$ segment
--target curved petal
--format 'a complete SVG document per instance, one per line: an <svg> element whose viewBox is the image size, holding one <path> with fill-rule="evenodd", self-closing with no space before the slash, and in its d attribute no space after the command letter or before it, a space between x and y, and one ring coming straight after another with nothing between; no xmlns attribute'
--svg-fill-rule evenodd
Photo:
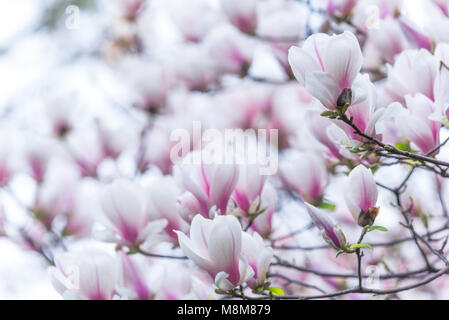
<svg viewBox="0 0 449 320"><path fill-rule="evenodd" d="M322 103L325 108L332 109L336 109L337 105L336 101L337 101L340 91L338 84L334 78L330 74L321 72L315 72L306 72L305 77L305 87L308 92Z"/></svg>
<svg viewBox="0 0 449 320"><path fill-rule="evenodd" d="M326 48L324 59L324 63L326 72L332 75L339 85L340 90L351 87L354 80L360 71L362 66L363 58L359 43L354 34L348 31L346 31L342 34L330 37L329 42Z"/></svg>
<svg viewBox="0 0 449 320"><path fill-rule="evenodd" d="M288 60L293 72L295 77L303 87L305 83L305 73L313 71L320 71L321 67L316 59L303 49L292 45L288 52Z"/></svg>

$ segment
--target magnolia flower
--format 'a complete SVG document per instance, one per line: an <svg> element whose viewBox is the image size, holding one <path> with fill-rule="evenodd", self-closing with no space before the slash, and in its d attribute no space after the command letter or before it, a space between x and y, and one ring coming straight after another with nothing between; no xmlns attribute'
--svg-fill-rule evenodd
<svg viewBox="0 0 449 320"><path fill-rule="evenodd" d="M307 16L307 12L300 3L292 2L269 2L261 2L261 15L258 19L257 29L256 31L257 35L269 41L271 47L275 56L290 78L294 78L288 61L288 51L291 46L297 44L300 37L304 35L306 28ZM291 39L291 41L287 41L287 39Z"/></svg>
<svg viewBox="0 0 449 320"><path fill-rule="evenodd" d="M252 235L246 232L242 232L242 254L246 259L251 267L254 271L253 278L247 282L250 287L254 289L260 286L264 285L269 266L270 266L271 260L274 254L273 249L270 247L266 246L261 236L255 231Z"/></svg>
<svg viewBox="0 0 449 320"><path fill-rule="evenodd" d="M37 219L50 229L55 218L59 216L68 216L72 211L73 213L76 203L75 197L77 190L80 176L78 170L72 166L65 164L55 163L49 167L46 177L37 192L36 199L32 209L34 214Z"/></svg>
<svg viewBox="0 0 449 320"><path fill-rule="evenodd" d="M168 264L157 270L157 275L160 279L161 285L155 298L159 300L190 300L195 299L204 300L217 298L213 290L213 286L210 285L210 281L204 281L197 275L195 271L180 265Z"/></svg>
<svg viewBox="0 0 449 320"><path fill-rule="evenodd" d="M266 114L270 114L272 107L273 88L263 84L257 85L248 85L240 86L234 89L225 91L224 93L218 96L218 106L225 117L227 127L236 127L244 129L251 128L259 128L265 126L268 120Z"/></svg>
<svg viewBox="0 0 449 320"><path fill-rule="evenodd" d="M248 33L253 33L256 27L257 23L257 0L221 0L221 5L223 10L232 24L242 31Z"/></svg>
<svg viewBox="0 0 449 320"><path fill-rule="evenodd" d="M206 49L204 46L193 44L186 44L179 48L172 59L172 65L174 73L177 79L184 83L187 88L191 90L206 90L208 86L215 78L217 76L215 70L212 68L213 62Z"/></svg>
<svg viewBox="0 0 449 320"><path fill-rule="evenodd" d="M361 69L363 59L360 47L356 38L351 32L345 31L344 33L337 35L330 36L320 33L312 35L306 40L301 48L295 47L290 47L288 58L294 74L299 83L303 86L328 109L336 109L338 100L344 89L351 89L352 95L352 102L356 103L363 100L363 92L355 85L353 85L355 80Z"/></svg>
<svg viewBox="0 0 449 320"><path fill-rule="evenodd" d="M91 235L92 227L95 220L95 214L98 212L102 212L98 195L99 188L89 180L79 180L72 190L73 194L73 201L70 203L71 205L65 213L66 221L63 233L66 235L74 235L80 237Z"/></svg>
<svg viewBox="0 0 449 320"><path fill-rule="evenodd" d="M417 48L420 49L422 48L432 52L433 45L432 41L429 36L425 35L416 24L409 19L405 17L401 16L398 20L400 26L408 40L411 43Z"/></svg>
<svg viewBox="0 0 449 320"><path fill-rule="evenodd" d="M367 39L367 43L375 47L377 53L381 55L381 59L390 63L394 63L395 56L410 47L409 43L398 23L397 19L393 19L392 17L387 17L386 19L379 21L379 25L378 28L372 28L368 29Z"/></svg>
<svg viewBox="0 0 449 320"><path fill-rule="evenodd" d="M61 92L55 95L48 98L45 105L45 111L51 126L54 135L61 138L65 137L75 126L75 121L80 111L79 104L79 97L77 93L72 91L67 92Z"/></svg>
<svg viewBox="0 0 449 320"><path fill-rule="evenodd" d="M122 71L121 75L130 83L130 91L136 95L134 99L139 108L153 112L163 107L166 101L166 97L170 86L170 74L164 64L160 61L156 62L148 59L134 58L126 58L122 63Z"/></svg>
<svg viewBox="0 0 449 320"><path fill-rule="evenodd" d="M31 176L36 182L41 183L44 179L51 157L55 154L54 145L48 141L43 140L33 139L31 142L26 144L25 149L25 156L26 164L29 170Z"/></svg>
<svg viewBox="0 0 449 320"><path fill-rule="evenodd" d="M327 170L321 158L315 154L304 152L296 151L289 154L287 158L280 163L280 176L287 188L297 193L301 199L310 203L317 204L321 201L327 181Z"/></svg>
<svg viewBox="0 0 449 320"><path fill-rule="evenodd" d="M193 218L198 214L202 214L203 208L202 210L201 205L193 194L189 192L186 192L177 198L177 209L178 213L183 220L190 224ZM210 215L210 211L214 211L217 207L214 207L209 210L208 215L204 214L202 215L209 217Z"/></svg>
<svg viewBox="0 0 449 320"><path fill-rule="evenodd" d="M204 45L212 61L214 68L220 73L233 73L244 76L248 72L253 56L254 46L247 37L245 37L234 28L228 25L223 25L225 26L215 28L208 34L204 41Z"/></svg>
<svg viewBox="0 0 449 320"><path fill-rule="evenodd" d="M378 213L378 208L375 207L377 199L378 193L375 181L371 171L362 165L359 165L351 171L346 182L344 194L346 204L353 216L356 222L361 226L372 225Z"/></svg>
<svg viewBox="0 0 449 320"><path fill-rule="evenodd" d="M421 49L419 50L406 50L397 56L395 62L394 66L387 65L388 71L388 78L385 84L384 89L387 94L391 99L391 101L395 101L403 103L405 102L404 97L407 94L415 95L417 93L421 93L428 97L429 99L434 100L434 92L433 94L434 82L438 68L438 63L434 56L426 50Z"/></svg>
<svg viewBox="0 0 449 320"><path fill-rule="evenodd" d="M332 247L337 250L341 250L346 248L347 244L345 236L339 225L335 223L335 222L331 216L323 210L315 207L307 203L305 203L307 211L317 228L322 231L322 235L325 241Z"/></svg>
<svg viewBox="0 0 449 320"><path fill-rule="evenodd" d="M176 243L178 238L174 230L179 230L185 232L187 231L189 227L185 220L178 214L177 199L180 195L180 191L173 178L169 176L158 178L149 185L146 189L148 197L147 208L148 213L151 219L167 219L167 224L165 228L165 233Z"/></svg>
<svg viewBox="0 0 449 320"><path fill-rule="evenodd" d="M432 1L441 11L444 15L449 16L449 2L446 0L432 0Z"/></svg>
<svg viewBox="0 0 449 320"><path fill-rule="evenodd" d="M105 232L98 235L109 241L121 243L131 247L135 247L143 244L147 245L151 244L158 239L159 234L166 226L168 222L164 219L150 221L149 217L146 211L143 193L139 186L130 181L119 179L104 188L101 200L103 211L115 232Z"/></svg>
<svg viewBox="0 0 449 320"><path fill-rule="evenodd" d="M434 150L439 145L440 141L439 133L441 125L440 122L432 120L429 117L437 111L435 104L427 97L421 94L417 94L414 96L406 95L405 99L406 101L407 110L404 109L396 116L395 123L401 135L406 139L414 143L424 155ZM440 150L436 150L437 153Z"/></svg>
<svg viewBox="0 0 449 320"><path fill-rule="evenodd" d="M239 166L239 178L236 186L234 190L232 198L236 203L239 209L245 214L253 214L257 212L261 207L261 194L263 190L266 180L266 176L260 174L260 166L255 164L243 164Z"/></svg>
<svg viewBox="0 0 449 320"><path fill-rule="evenodd" d="M55 267L50 267L49 271L54 288L66 299L108 300L113 298L115 292L116 270L115 259L102 251L89 249L83 251L65 252L55 256Z"/></svg>
<svg viewBox="0 0 449 320"><path fill-rule="evenodd" d="M80 169L83 176L90 176L95 177L99 166L107 156L104 152L103 143L96 128L88 127L87 128L79 129L73 132L68 138L69 149L73 158Z"/></svg>
<svg viewBox="0 0 449 320"><path fill-rule="evenodd" d="M424 194L416 182L408 185L404 192L400 196L401 205L410 212L410 214L416 217L423 216L430 214L434 214L436 210L435 211L435 207L432 206L433 202L428 200L428 195Z"/></svg>
<svg viewBox="0 0 449 320"><path fill-rule="evenodd" d="M251 224L250 229L255 231L263 237L267 237L271 234L272 230L272 225L273 215L276 210L277 200L277 194L275 189L271 183L267 182L264 186L261 196L261 203L260 207L265 210L257 216Z"/></svg>
<svg viewBox="0 0 449 320"><path fill-rule="evenodd" d="M109 157L113 159L117 159L126 148L129 144L129 140L136 140L131 131L130 131L125 128L113 129L109 127L102 121L95 119L95 125L101 150L104 157Z"/></svg>
<svg viewBox="0 0 449 320"><path fill-rule="evenodd" d="M190 230L190 239L183 232L177 232L180 246L186 256L196 263L200 267L209 273L209 274L215 281L215 285L224 291L228 291L253 277L254 273L253 269L249 266L247 261L241 256L242 242L242 232L241 225L235 216L216 216L213 220L204 218L200 215L197 215L193 218Z"/></svg>
<svg viewBox="0 0 449 320"><path fill-rule="evenodd" d="M174 22L186 41L193 42L197 42L201 41L216 23L220 22L222 18L217 11L206 2L201 0L193 0L189 1L189 5L185 6L184 0L174 0L170 2L170 12Z"/></svg>
<svg viewBox="0 0 449 320"><path fill-rule="evenodd" d="M315 110L311 110L307 112L307 127L313 137L323 146L325 150L324 154L328 158L341 160L343 157L339 150L340 148L337 141L333 140L328 133L328 129L336 125L330 119L320 116L320 113Z"/></svg>
<svg viewBox="0 0 449 320"><path fill-rule="evenodd" d="M235 164L225 164L218 161L208 161L201 157L205 154L200 151L194 151L184 158L183 162L175 166L174 172L175 176L183 187L192 194L198 202L198 206L201 210L199 213L208 218L210 209L215 206L219 213L226 214L229 199L237 183L239 175L239 167ZM196 163L197 159L201 163Z"/></svg>
<svg viewBox="0 0 449 320"><path fill-rule="evenodd" d="M352 9L351 21L360 29L364 31L368 32L372 29L375 29L381 25L383 20L390 18L396 18L400 13L401 8L403 0L365 0L363 1L357 1L356 6Z"/></svg>
<svg viewBox="0 0 449 320"><path fill-rule="evenodd" d="M151 275L148 270L149 268L146 257L135 255L131 256L123 251L119 251L119 267L118 282L119 284L117 290L119 291L122 298L132 299L147 300L154 298L155 295L161 284L158 280L150 277ZM150 282L152 285L150 288Z"/></svg>
<svg viewBox="0 0 449 320"><path fill-rule="evenodd" d="M435 51L435 56L440 62L439 68L434 84L434 92L435 104L437 108L437 112L431 116L432 119L438 121L443 122L443 119L448 119L449 113L448 114L449 106L449 44L438 44Z"/></svg>
<svg viewBox="0 0 449 320"><path fill-rule="evenodd" d="M170 152L174 144L170 142L170 129L156 122L152 128L148 131L145 134L142 138L142 146L140 151L139 149L138 163L138 167L141 172L144 172L152 165L156 166L164 174L170 173L173 165L170 159Z"/></svg>

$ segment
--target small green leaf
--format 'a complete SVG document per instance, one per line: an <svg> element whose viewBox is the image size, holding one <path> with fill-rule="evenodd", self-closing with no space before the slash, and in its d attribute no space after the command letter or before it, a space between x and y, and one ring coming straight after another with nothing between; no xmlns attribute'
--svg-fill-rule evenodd
<svg viewBox="0 0 449 320"><path fill-rule="evenodd" d="M370 232L376 230L384 232L386 232L389 230L385 227L381 226L372 226L368 228L368 232Z"/></svg>
<svg viewBox="0 0 449 320"><path fill-rule="evenodd" d="M343 250L339 250L336 254L336 258L339 258L337 257L343 253L345 252Z"/></svg>
<svg viewBox="0 0 449 320"><path fill-rule="evenodd" d="M334 111L329 110L322 112L320 115L324 117L334 117L336 116L336 112Z"/></svg>
<svg viewBox="0 0 449 320"><path fill-rule="evenodd" d="M344 115L348 109L350 105L350 103L348 102L346 102L342 109L342 112L340 112Z"/></svg>
<svg viewBox="0 0 449 320"><path fill-rule="evenodd" d="M357 147L354 147L348 150L352 153L359 153L365 151Z"/></svg>
<svg viewBox="0 0 449 320"><path fill-rule="evenodd" d="M215 291L215 293L225 295L223 294L227 294L229 293L220 289L216 288Z"/></svg>
<svg viewBox="0 0 449 320"><path fill-rule="evenodd" d="M278 287L271 287L267 289L272 292L275 295L280 296L284 296L285 294L284 290Z"/></svg>
<svg viewBox="0 0 449 320"><path fill-rule="evenodd" d="M324 201L321 201L318 205L319 208L325 209L330 211L334 211L336 209L336 205L333 203L323 200Z"/></svg>
<svg viewBox="0 0 449 320"><path fill-rule="evenodd" d="M372 250L373 250L372 246L368 244L355 244L351 245L350 249L366 248Z"/></svg>
<svg viewBox="0 0 449 320"><path fill-rule="evenodd" d="M395 145L395 148L403 151L411 151L410 146L408 142L400 142Z"/></svg>

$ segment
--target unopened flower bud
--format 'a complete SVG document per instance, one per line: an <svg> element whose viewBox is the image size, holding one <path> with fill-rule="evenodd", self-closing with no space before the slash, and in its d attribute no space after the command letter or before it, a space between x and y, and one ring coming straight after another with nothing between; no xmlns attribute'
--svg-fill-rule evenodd
<svg viewBox="0 0 449 320"><path fill-rule="evenodd" d="M352 90L349 88L345 88L341 93L338 98L337 101L337 107L341 108L345 106L346 104L350 105L352 101Z"/></svg>

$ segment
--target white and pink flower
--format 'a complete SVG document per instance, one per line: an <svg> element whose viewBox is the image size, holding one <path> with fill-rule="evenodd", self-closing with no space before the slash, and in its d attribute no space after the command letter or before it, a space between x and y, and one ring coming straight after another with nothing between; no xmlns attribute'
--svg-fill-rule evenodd
<svg viewBox="0 0 449 320"><path fill-rule="evenodd" d="M303 43L302 47L291 47L289 51L289 62L296 78L307 90L311 94L321 102L323 106L329 109L337 109L337 101L344 89L351 89L352 93L352 102L356 103L364 99L364 94L354 84L362 66L363 56L357 39L351 32L345 31L344 33L331 36L320 33L312 35Z"/></svg>
<svg viewBox="0 0 449 320"><path fill-rule="evenodd" d="M196 263L200 267L209 273L209 274L215 281L216 286L224 291L228 291L252 278L254 274L253 269L249 266L247 260L241 257L242 245L242 232L241 225L235 216L216 216L213 220L204 218L200 215L197 215L193 218L190 230L190 238L181 232L177 232L181 248L186 256Z"/></svg>
<svg viewBox="0 0 449 320"><path fill-rule="evenodd" d="M378 213L378 209L376 205L378 194L377 186L371 171L362 165L359 165L351 171L346 182L344 194L346 204L353 216L356 223L362 226L374 224L373 223Z"/></svg>
<svg viewBox="0 0 449 320"><path fill-rule="evenodd" d="M160 240L161 232L167 225L167 220L161 219L151 221L146 209L144 194L140 186L128 180L119 179L104 188L101 200L103 211L111 225L111 229L102 231L104 232L97 235L108 241L120 243L132 247L143 245L150 245Z"/></svg>
<svg viewBox="0 0 449 320"><path fill-rule="evenodd" d="M67 252L56 255L55 260L55 267L50 267L49 272L51 276L54 288L66 299L87 300L110 300L115 296L116 266L115 259L101 250L87 249L82 250Z"/></svg>

